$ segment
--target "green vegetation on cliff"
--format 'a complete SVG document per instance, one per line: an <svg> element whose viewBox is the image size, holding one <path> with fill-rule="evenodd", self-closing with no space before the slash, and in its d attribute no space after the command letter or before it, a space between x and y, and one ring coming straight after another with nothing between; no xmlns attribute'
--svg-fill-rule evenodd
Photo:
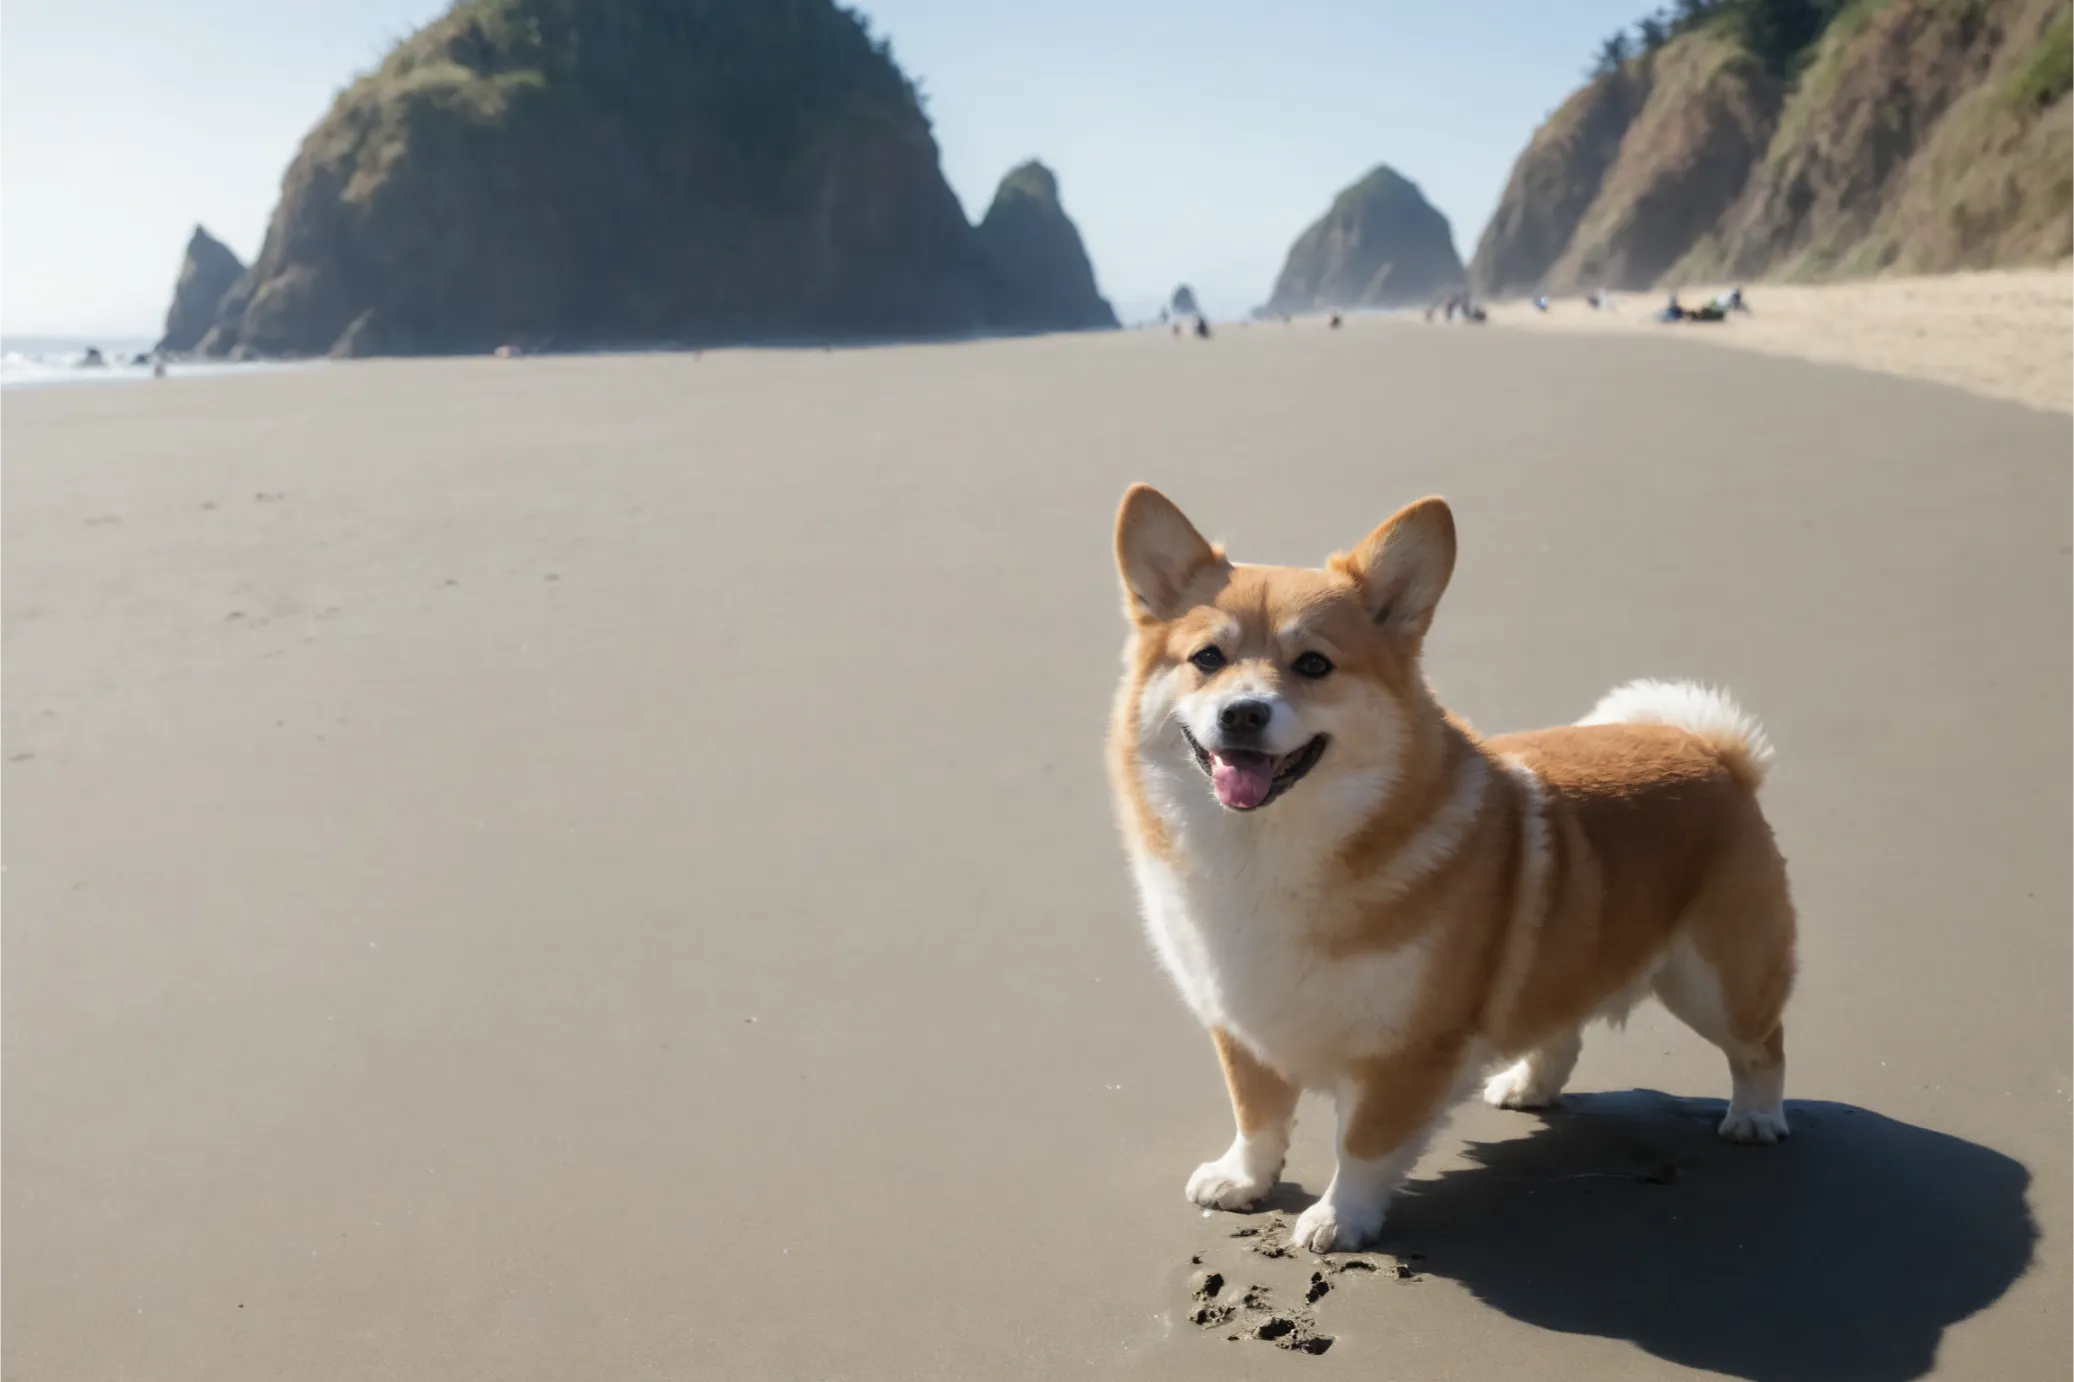
<svg viewBox="0 0 2074 1382"><path fill-rule="evenodd" d="M1680 277L1770 275L1805 278L1883 271L1934 272L2056 259L2074 251L2074 126L2063 76L2070 41L2068 0L1859 0L1826 32L1781 112L1770 147L1736 204L1676 269Z"/></svg>
<svg viewBox="0 0 2074 1382"><path fill-rule="evenodd" d="M1544 123L1523 154L1472 263L1471 278L1487 293L1647 287L1713 277L1819 276L1896 270L1930 272L2057 259L2074 251L2074 118L2067 98L2074 65L2068 0L1689 0L1675 14L1652 21L1639 41L1605 44L1591 82Z"/></svg>
<svg viewBox="0 0 2074 1382"><path fill-rule="evenodd" d="M1852 6L1855 0L1682 0L1637 22L1632 41L1625 29L1603 41L1589 74L1596 78L1620 69L1632 57L1649 55L1680 36L1706 31L1726 40L1754 58L1774 77L1786 77L1796 70L1831 23Z"/></svg>
<svg viewBox="0 0 2074 1382"><path fill-rule="evenodd" d="M1657 280L1735 201L1750 168L1761 155L1778 107L1778 87L1761 59L1713 24L1694 24L1595 78L1535 132L1481 238L1469 274L1478 291L1491 294L1645 287Z"/></svg>

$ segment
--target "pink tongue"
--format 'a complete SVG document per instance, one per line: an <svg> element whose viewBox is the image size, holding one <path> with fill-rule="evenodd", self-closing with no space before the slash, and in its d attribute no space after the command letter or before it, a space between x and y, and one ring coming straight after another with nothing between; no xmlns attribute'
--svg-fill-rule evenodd
<svg viewBox="0 0 2074 1382"><path fill-rule="evenodd" d="M1259 806L1270 794L1273 784L1274 758L1265 754L1241 752L1228 755L1211 754L1213 788L1221 804L1238 809L1249 809Z"/></svg>

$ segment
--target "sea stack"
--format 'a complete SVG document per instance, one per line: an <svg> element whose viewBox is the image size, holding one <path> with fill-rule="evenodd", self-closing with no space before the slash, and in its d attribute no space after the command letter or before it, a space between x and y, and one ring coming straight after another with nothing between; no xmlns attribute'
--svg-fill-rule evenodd
<svg viewBox="0 0 2074 1382"><path fill-rule="evenodd" d="M914 87L857 15L829 0L618 0L609 6L545 0L465 0L399 44L377 69L344 90L295 155L257 262L228 299L207 348L271 356L486 352L504 343L570 347L961 334L992 326L987 268L949 185Z"/></svg>
<svg viewBox="0 0 2074 1382"><path fill-rule="evenodd" d="M989 317L1002 328L1021 330L1072 330L1115 327L1118 323L1109 303L1102 298L1077 228L1062 208L1056 176L1042 163L1032 159L1007 173L975 235L989 280Z"/></svg>
<svg viewBox="0 0 2074 1382"><path fill-rule="evenodd" d="M1337 196L1326 214L1304 231L1293 244L1266 308L1270 314L1354 307L1406 306L1423 304L1463 283L1464 275L1446 217L1428 203L1416 185L1387 166L1379 166Z"/></svg>
<svg viewBox="0 0 2074 1382"><path fill-rule="evenodd" d="M246 271L234 253L198 224L192 233L183 258L161 338L156 348L161 353L180 353L194 350L218 319L220 302Z"/></svg>

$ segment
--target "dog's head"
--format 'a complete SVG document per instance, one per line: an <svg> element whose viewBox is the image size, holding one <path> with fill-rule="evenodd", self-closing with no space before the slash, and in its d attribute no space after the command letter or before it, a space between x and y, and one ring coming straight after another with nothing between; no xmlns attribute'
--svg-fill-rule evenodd
<svg viewBox="0 0 2074 1382"><path fill-rule="evenodd" d="M1409 505L1319 570L1233 564L1158 490L1139 484L1126 493L1117 519L1116 548L1134 640L1128 657L1126 714L1117 727L1143 767L1168 782L1193 781L1227 811L1254 812L1293 792L1319 793L1321 784L1386 781L1402 751L1409 716L1424 694L1418 663L1423 638L1452 571L1456 549L1452 513L1435 497Z"/></svg>

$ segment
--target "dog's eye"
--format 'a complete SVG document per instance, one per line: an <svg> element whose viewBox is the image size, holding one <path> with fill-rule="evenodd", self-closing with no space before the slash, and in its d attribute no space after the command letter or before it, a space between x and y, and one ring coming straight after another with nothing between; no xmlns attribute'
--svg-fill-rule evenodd
<svg viewBox="0 0 2074 1382"><path fill-rule="evenodd" d="M1226 659L1220 648L1213 645L1202 649L1190 657L1191 663L1205 675L1213 674L1226 665Z"/></svg>
<svg viewBox="0 0 2074 1382"><path fill-rule="evenodd" d="M1333 663L1323 655L1313 650L1302 654L1293 661L1292 668L1299 675L1312 680L1323 679L1335 669Z"/></svg>

